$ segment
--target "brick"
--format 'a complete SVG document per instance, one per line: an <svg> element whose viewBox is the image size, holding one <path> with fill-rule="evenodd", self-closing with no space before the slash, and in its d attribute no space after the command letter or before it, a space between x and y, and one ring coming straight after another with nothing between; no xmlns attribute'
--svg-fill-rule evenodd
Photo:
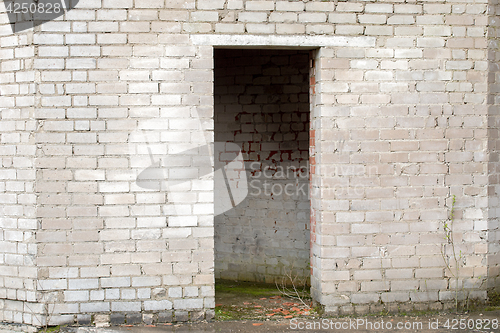
<svg viewBox="0 0 500 333"><path fill-rule="evenodd" d="M410 297L408 293L401 293L391 292L389 293L382 293L381 296L381 300L384 302L390 303L395 302L408 302Z"/></svg>
<svg viewBox="0 0 500 333"><path fill-rule="evenodd" d="M395 50L395 58L420 58L424 55L423 54L422 50L418 49L397 49L399 50Z"/></svg>
<svg viewBox="0 0 500 333"><path fill-rule="evenodd" d="M206 10L215 9L223 9L225 1L221 0L206 0L208 1L201 2L197 4L197 8L200 9Z"/></svg>
<svg viewBox="0 0 500 333"><path fill-rule="evenodd" d="M274 12L270 14L269 18L269 22L279 22L290 23L297 22L299 16L295 13L286 13L288 12L282 13L278 12Z"/></svg>
<svg viewBox="0 0 500 333"><path fill-rule="evenodd" d="M38 34L34 36L34 44L44 45L45 44L53 45L54 44L63 44L64 39L64 35L60 34Z"/></svg>
<svg viewBox="0 0 500 333"><path fill-rule="evenodd" d="M413 269L387 269L385 273L387 278L392 279L413 279L414 277Z"/></svg>
<svg viewBox="0 0 500 333"><path fill-rule="evenodd" d="M139 0L135 2L135 8L159 8L163 7L164 3L164 1L162 0Z"/></svg>
<svg viewBox="0 0 500 333"><path fill-rule="evenodd" d="M146 311L153 311L168 310L172 309L173 305L171 301L166 300L162 300L160 301L145 301L144 303L144 307Z"/></svg>
<svg viewBox="0 0 500 333"><path fill-rule="evenodd" d="M350 24L356 23L357 16L353 13L348 14L342 13L330 13L328 16L328 22L332 23L343 24L347 24L352 23Z"/></svg>
<svg viewBox="0 0 500 333"><path fill-rule="evenodd" d="M141 302L112 302L111 305L111 309L112 311L123 312L140 312L141 310Z"/></svg>
<svg viewBox="0 0 500 333"><path fill-rule="evenodd" d="M303 14L299 14L299 20L300 22L313 23L317 23L326 22L327 18L327 15L323 13L301 13Z"/></svg>
<svg viewBox="0 0 500 333"><path fill-rule="evenodd" d="M289 11L300 12L304 11L305 7L305 4L300 2L279 1L278 1L276 1L276 11Z"/></svg>
<svg viewBox="0 0 500 333"><path fill-rule="evenodd" d="M385 24L387 20L387 17L384 15L364 14L362 15L358 15L358 19L359 23L364 24Z"/></svg>
<svg viewBox="0 0 500 333"><path fill-rule="evenodd" d="M176 309L201 309L203 306L203 299L175 299L173 303L173 308Z"/></svg>
<svg viewBox="0 0 500 333"><path fill-rule="evenodd" d="M267 13L263 12L251 12L253 13L247 12L243 12L238 15L238 21L243 22L263 22L267 21L268 15Z"/></svg>
<svg viewBox="0 0 500 333"><path fill-rule="evenodd" d="M359 12L363 11L364 7L365 6L361 3L356 3L342 2L337 4L336 11L341 12Z"/></svg>
<svg viewBox="0 0 500 333"><path fill-rule="evenodd" d="M424 4L423 8L425 14L446 14L451 12L451 5L447 4Z"/></svg>
<svg viewBox="0 0 500 333"><path fill-rule="evenodd" d="M255 24L247 23L246 26L246 30L250 33L274 33L275 31L275 26L272 24Z"/></svg>
<svg viewBox="0 0 500 333"><path fill-rule="evenodd" d="M81 304L81 311L85 313L92 313L105 312L110 311L110 304L107 302L96 302L92 303L85 303Z"/></svg>
<svg viewBox="0 0 500 333"><path fill-rule="evenodd" d="M367 282L361 282L361 291L385 291L389 291L390 287L390 283L386 281L371 281Z"/></svg>
<svg viewBox="0 0 500 333"><path fill-rule="evenodd" d="M379 302L380 296L379 294L373 293L371 294L367 293L361 293L357 294L353 294L351 297L351 302L355 304L375 303Z"/></svg>
<svg viewBox="0 0 500 333"><path fill-rule="evenodd" d="M463 60L465 61L447 61L445 67L446 65L446 69L457 70L466 70L472 68L472 63L471 61L467 61Z"/></svg>
<svg viewBox="0 0 500 333"><path fill-rule="evenodd" d="M417 47L443 47L445 44L445 40L442 38L435 38L428 37L424 38L417 38Z"/></svg>
<svg viewBox="0 0 500 333"><path fill-rule="evenodd" d="M362 35L364 31L364 29L362 26L350 25L338 25L335 27L335 31L337 34L344 35Z"/></svg>
<svg viewBox="0 0 500 333"><path fill-rule="evenodd" d="M410 292L410 300L413 302L425 302L434 301L438 300L438 294L439 293L430 291L428 292Z"/></svg>
<svg viewBox="0 0 500 333"><path fill-rule="evenodd" d="M242 33L246 30L245 29L244 25L238 24L224 23L220 23L215 25L215 32L218 33Z"/></svg>
<svg viewBox="0 0 500 333"><path fill-rule="evenodd" d="M132 280L132 286L135 287L154 286L160 285L160 281L161 281L160 277L133 277Z"/></svg>
<svg viewBox="0 0 500 333"><path fill-rule="evenodd" d="M64 297L65 301L70 302L84 302L89 300L89 292L87 291L65 291L64 293Z"/></svg>
<svg viewBox="0 0 500 333"><path fill-rule="evenodd" d="M34 64L34 68L39 69L63 69L64 67L64 61L61 59L35 59Z"/></svg>
<svg viewBox="0 0 500 333"><path fill-rule="evenodd" d="M451 34L451 30L450 28L444 29L439 29L439 30L434 27L428 26L424 26L424 36L450 36Z"/></svg>
<svg viewBox="0 0 500 333"><path fill-rule="evenodd" d="M254 0L255 1L250 1L245 3L245 8L246 10L257 11L270 11L274 10L274 2L270 1L266 1Z"/></svg>
<svg viewBox="0 0 500 333"><path fill-rule="evenodd" d="M195 12L191 13L191 19L194 21L213 22L215 22L219 21L219 16L218 12L214 12L204 11L202 12Z"/></svg>
<svg viewBox="0 0 500 333"><path fill-rule="evenodd" d="M394 77L393 76L392 72L388 71L367 71L365 74L366 81L367 80L390 80Z"/></svg>
<svg viewBox="0 0 500 333"><path fill-rule="evenodd" d="M78 289L76 290L83 289L97 289L98 287L98 279L71 279L68 281L68 285L69 289Z"/></svg>
<svg viewBox="0 0 500 333"><path fill-rule="evenodd" d="M392 13L393 11L393 5L391 4L375 4L367 3L365 6L365 12L368 13Z"/></svg>
<svg viewBox="0 0 500 333"><path fill-rule="evenodd" d="M108 278L102 278L100 279L100 283L101 287L105 288L109 288L116 287L114 288L121 287L130 287L131 285L131 279L128 277L112 277Z"/></svg>

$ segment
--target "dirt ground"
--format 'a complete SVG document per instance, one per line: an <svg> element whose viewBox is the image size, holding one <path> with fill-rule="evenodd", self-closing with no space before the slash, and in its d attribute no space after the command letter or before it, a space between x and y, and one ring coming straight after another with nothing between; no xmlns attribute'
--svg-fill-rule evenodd
<svg viewBox="0 0 500 333"><path fill-rule="evenodd" d="M219 281L216 285L216 320L220 321L231 320L259 320L263 321L268 320L291 319L295 318L312 319L319 316L317 309L314 308L309 294L306 288L297 288L255 283L223 281Z"/></svg>

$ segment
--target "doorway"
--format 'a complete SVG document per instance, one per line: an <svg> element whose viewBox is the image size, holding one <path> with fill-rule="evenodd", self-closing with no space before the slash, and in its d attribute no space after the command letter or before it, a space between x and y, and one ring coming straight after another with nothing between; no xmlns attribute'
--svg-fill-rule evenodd
<svg viewBox="0 0 500 333"><path fill-rule="evenodd" d="M296 283L308 285L310 281L310 215L308 162L309 158L309 125L310 109L309 84L310 52L304 50L247 49L214 49L214 120L215 142L227 142L237 146L244 165L241 170L245 177L237 176L240 180L245 178L247 195L219 213L215 218L215 279L274 283L284 283L288 276L294 278ZM228 181L232 179L229 173L222 178L215 178L215 207L225 206L223 195L218 195L218 190L226 188L231 191ZM226 184L216 184L221 181L225 178Z"/></svg>

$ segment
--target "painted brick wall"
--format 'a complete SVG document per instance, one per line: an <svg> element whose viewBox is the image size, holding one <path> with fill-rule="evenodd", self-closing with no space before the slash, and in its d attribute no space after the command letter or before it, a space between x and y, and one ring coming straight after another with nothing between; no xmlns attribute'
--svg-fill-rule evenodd
<svg viewBox="0 0 500 333"><path fill-rule="evenodd" d="M215 142L234 142L241 147L246 166L249 188L247 199L233 209L215 218L215 234L216 278L279 283L288 273L305 283L309 281L309 233L308 158L309 96L309 51L287 51L231 50L217 49L215 53ZM215 206L219 199L215 196Z"/></svg>
<svg viewBox="0 0 500 333"><path fill-rule="evenodd" d="M314 171L311 175L311 216L314 221L311 240L312 289L314 298L330 312L343 313L449 307L456 287L439 251L444 244L447 257L452 249L445 243L443 226L456 195L454 240L463 255L458 288L470 297L484 299L487 288L498 287L498 239L497 64L497 7L493 1L428 1L421 3L347 1L137 0L80 0L77 7L58 19L15 35L11 32L1 3L0 51L1 149L0 189L2 204L0 243L0 315L2 320L32 324L43 321L44 304L53 308L52 324L89 320L92 313L133 319L140 312L156 320L182 320L213 316L214 296L213 180L205 146L213 141L213 46L304 48L315 49L310 123ZM31 311L29 302L38 300L39 308ZM149 186L146 180L136 181L139 174L151 178Z"/></svg>

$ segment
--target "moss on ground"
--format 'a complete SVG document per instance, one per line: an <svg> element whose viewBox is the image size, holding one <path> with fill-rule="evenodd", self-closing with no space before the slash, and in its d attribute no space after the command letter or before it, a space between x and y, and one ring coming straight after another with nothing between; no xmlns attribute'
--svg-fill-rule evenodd
<svg viewBox="0 0 500 333"><path fill-rule="evenodd" d="M235 295L235 296L240 295L263 296L272 296L281 295L276 286L275 285L255 282L228 281L226 280L218 280L215 285L215 289L216 295L222 293L227 293Z"/></svg>

